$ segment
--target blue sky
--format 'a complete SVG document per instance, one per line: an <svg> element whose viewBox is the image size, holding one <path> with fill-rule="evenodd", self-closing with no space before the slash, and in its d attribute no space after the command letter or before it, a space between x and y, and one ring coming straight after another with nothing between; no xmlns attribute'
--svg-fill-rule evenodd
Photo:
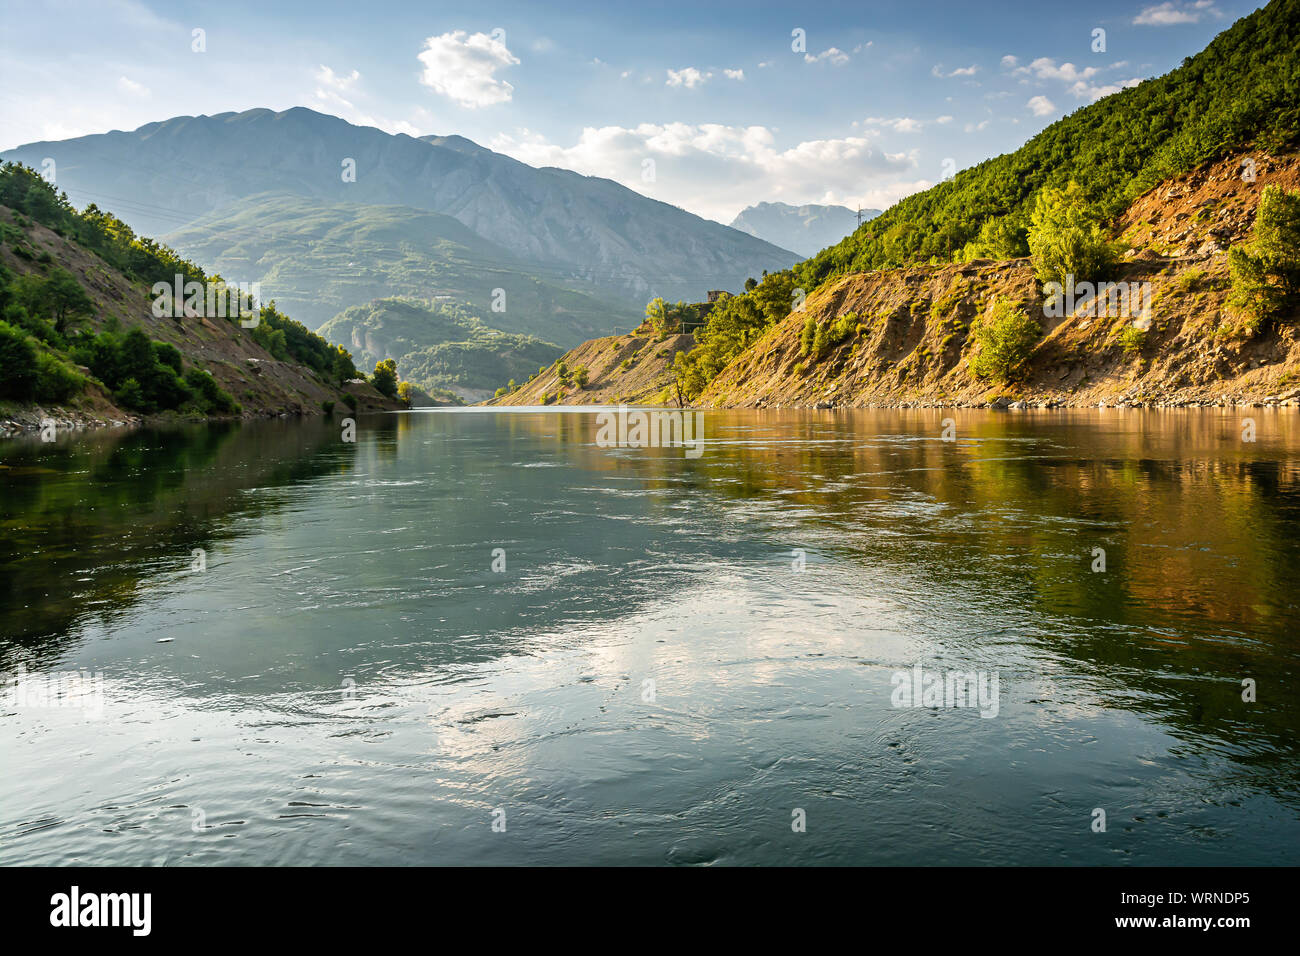
<svg viewBox="0 0 1300 956"><path fill-rule="evenodd" d="M274 3L39 0L5 6L0 41L0 148L141 125L177 115L304 105L393 132L459 134L535 165L557 165L617 180L639 191L725 223L749 203L771 200L883 207L955 170L1016 147L1054 120L1121 87L1168 71L1260 3L1207 0L1012 3L923 0L845 3L565 2ZM1105 51L1093 51L1096 29L1105 30ZM204 51L194 52L194 30L203 30Z"/></svg>

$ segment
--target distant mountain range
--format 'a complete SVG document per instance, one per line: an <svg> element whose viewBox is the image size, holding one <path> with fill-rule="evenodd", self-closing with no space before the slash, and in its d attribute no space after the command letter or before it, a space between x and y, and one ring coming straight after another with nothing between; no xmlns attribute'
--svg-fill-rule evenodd
<svg viewBox="0 0 1300 956"><path fill-rule="evenodd" d="M738 290L747 277L790 267L800 257L779 246L646 197L611 181L555 168L534 168L459 137L395 135L303 108L178 117L136 129L25 145L0 155L39 169L52 158L59 188L78 206L92 202L111 210L142 234L156 235L233 281L262 281L264 297L292 303L309 326L318 326L337 311L382 295L454 296L504 327L569 345L599 331L634 325L646 301L654 296L699 302L710 289ZM492 289L506 288L505 313L490 313ZM532 289L515 302L510 289Z"/></svg>
<svg viewBox="0 0 1300 956"><path fill-rule="evenodd" d="M846 207L830 205L806 205L798 206L777 202L763 202L745 209L732 221L731 227L783 248L789 249L804 257L811 257L824 248L835 244L856 230L859 213ZM879 209L862 209L862 222L881 214Z"/></svg>

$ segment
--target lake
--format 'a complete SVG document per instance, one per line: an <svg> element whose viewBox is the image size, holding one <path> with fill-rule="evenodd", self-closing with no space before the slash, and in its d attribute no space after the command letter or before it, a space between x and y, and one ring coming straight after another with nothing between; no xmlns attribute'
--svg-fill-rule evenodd
<svg viewBox="0 0 1300 956"><path fill-rule="evenodd" d="M358 419L355 442L343 441L338 422L299 421L92 433L0 444L0 767L0 862L8 864L1297 864L1300 860L1300 560L1300 419L1292 409L1092 410L706 411L699 457L676 447L602 447L593 409L428 410Z"/></svg>

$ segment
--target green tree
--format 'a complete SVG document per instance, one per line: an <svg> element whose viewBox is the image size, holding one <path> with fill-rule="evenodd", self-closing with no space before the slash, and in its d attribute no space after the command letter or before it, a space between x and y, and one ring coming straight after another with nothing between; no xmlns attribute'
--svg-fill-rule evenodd
<svg viewBox="0 0 1300 956"><path fill-rule="evenodd" d="M55 268L46 280L45 297L52 311L56 330L61 335L65 334L69 323L79 318L88 316L94 311L94 304L75 277L65 269Z"/></svg>
<svg viewBox="0 0 1300 956"><path fill-rule="evenodd" d="M790 313L794 305L797 281L792 270L765 274L762 280L749 295L769 323L773 324L786 318Z"/></svg>
<svg viewBox="0 0 1300 956"><path fill-rule="evenodd" d="M673 310L662 297L656 297L647 304L645 311L645 316L655 334L660 337L667 335L674 328L674 321Z"/></svg>
<svg viewBox="0 0 1300 956"><path fill-rule="evenodd" d="M377 363L371 378L371 384L383 395L389 398L398 398L398 383L396 362L392 359L385 359Z"/></svg>
<svg viewBox="0 0 1300 956"><path fill-rule="evenodd" d="M1300 301L1300 192L1287 192L1275 185L1268 185L1263 191L1257 211L1252 243L1229 249L1229 264L1233 292L1228 304L1249 316L1255 329Z"/></svg>
<svg viewBox="0 0 1300 956"><path fill-rule="evenodd" d="M695 400L708 384L709 379L705 375L699 364L699 349L688 352L677 352L673 361L674 385L679 407Z"/></svg>
<svg viewBox="0 0 1300 956"><path fill-rule="evenodd" d="M1102 230L1099 214L1087 200L1080 185L1072 181L1065 189L1045 189L1037 196L1028 234L1028 244L1038 278L1044 283L1056 282L1064 286L1072 279L1076 282L1095 282L1107 279L1115 261L1114 249Z"/></svg>

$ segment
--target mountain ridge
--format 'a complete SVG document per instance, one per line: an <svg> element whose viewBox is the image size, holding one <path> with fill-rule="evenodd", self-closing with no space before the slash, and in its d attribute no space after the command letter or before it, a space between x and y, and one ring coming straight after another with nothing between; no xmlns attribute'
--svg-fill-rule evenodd
<svg viewBox="0 0 1300 956"><path fill-rule="evenodd" d="M798 256L747 234L638 193L611 180L553 167L535 168L456 136L413 137L365 127L302 106L278 112L264 109L175 117L146 124L138 129L26 144L0 154L39 169L44 158L54 159L57 182L78 206L90 201L109 205L139 232L163 236L224 205L262 192L277 191L334 201L404 205L452 216L486 239L523 258L564 270L568 278L604 289L637 306L654 296L698 301L709 288L738 287L748 276L791 266Z"/></svg>

